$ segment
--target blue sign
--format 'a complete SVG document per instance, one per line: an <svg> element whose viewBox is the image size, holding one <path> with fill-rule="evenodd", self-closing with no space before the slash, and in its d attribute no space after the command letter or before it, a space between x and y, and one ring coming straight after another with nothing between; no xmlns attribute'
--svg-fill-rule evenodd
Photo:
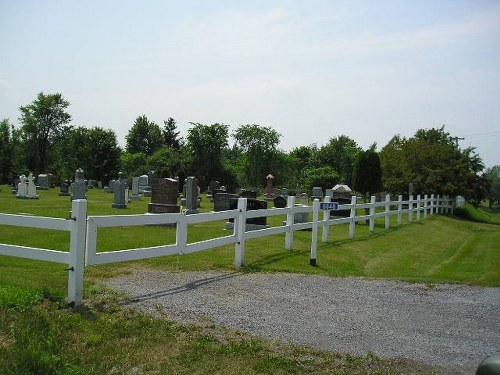
<svg viewBox="0 0 500 375"><path fill-rule="evenodd" d="M338 202L321 202L320 205L320 209L323 210L338 210L339 206Z"/></svg>

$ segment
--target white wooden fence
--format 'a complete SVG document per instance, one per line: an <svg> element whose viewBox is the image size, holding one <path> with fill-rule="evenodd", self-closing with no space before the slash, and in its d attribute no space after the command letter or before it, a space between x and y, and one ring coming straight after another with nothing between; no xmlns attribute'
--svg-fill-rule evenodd
<svg viewBox="0 0 500 375"><path fill-rule="evenodd" d="M187 215L182 213L170 214L117 215L103 216L87 216L87 200L76 200L72 202L72 214L69 220L53 218L4 214L0 214L0 225L4 225L61 230L70 232L70 252L4 244L0 244L0 254L67 264L69 273L68 284L68 303L72 303L76 306L81 304L83 299L83 278L85 266L111 263L178 254L188 254L231 244L235 244L235 266L240 267L244 264L246 241L255 238L285 233L285 250L293 250L294 232L298 230L311 229L311 246L310 265L316 265L319 227L323 228L322 241L328 242L330 225L349 224L349 235L351 239L355 236L356 222L369 220L369 229L373 232L376 219L383 217L385 221L385 229L390 228L392 215L398 215L398 225L403 224L403 214L408 214L408 223L436 213L451 213L453 208L453 201L446 197L410 196L409 200L403 201L400 195L396 201L387 195L385 201L376 202L374 196L369 203L358 203L356 197L352 197L351 203L337 206L339 210L349 210L349 217L337 217L330 215L336 211L324 210L320 221L320 201L315 199L312 206L295 205L295 197L289 196L287 207L258 210L247 210L247 199L239 198L237 209L225 211ZM167 245L133 249L97 252L98 228L150 225L176 225L176 243ZM229 235L192 243L188 243L188 225L230 219L234 219L234 229ZM285 225L250 231L246 230L246 221L253 218L279 216L287 215ZM312 221L297 223L293 221L296 214L312 212ZM359 215L358 210L368 210L369 214ZM330 198L326 197L324 202L329 202Z"/></svg>

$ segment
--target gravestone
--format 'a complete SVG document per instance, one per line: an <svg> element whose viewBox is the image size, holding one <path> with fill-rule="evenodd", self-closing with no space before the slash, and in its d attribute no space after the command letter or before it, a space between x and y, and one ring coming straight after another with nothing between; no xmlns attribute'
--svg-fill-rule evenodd
<svg viewBox="0 0 500 375"><path fill-rule="evenodd" d="M274 197L273 183L274 177L272 174L269 174L266 178L266 198L269 199L273 199Z"/></svg>
<svg viewBox="0 0 500 375"><path fill-rule="evenodd" d="M156 214L161 213L180 213L180 207L177 203L178 195L178 181L170 178L157 178L152 181L151 199L151 203L148 204L148 212Z"/></svg>
<svg viewBox="0 0 500 375"><path fill-rule="evenodd" d="M285 197L281 196L278 196L273 199L274 207L279 208L285 208L287 204L287 200Z"/></svg>
<svg viewBox="0 0 500 375"><path fill-rule="evenodd" d="M97 184L98 189L102 189L103 187L102 181L98 181Z"/></svg>
<svg viewBox="0 0 500 375"><path fill-rule="evenodd" d="M186 180L186 206L187 210L186 214L194 214L199 212L198 208L199 206L199 194L198 181L194 176L189 176Z"/></svg>
<svg viewBox="0 0 500 375"><path fill-rule="evenodd" d="M257 199L257 193L256 191L242 190L241 193L241 197L246 198Z"/></svg>
<svg viewBox="0 0 500 375"><path fill-rule="evenodd" d="M110 180L107 187L106 186L104 190L109 193L114 193L115 186L116 180Z"/></svg>
<svg viewBox="0 0 500 375"><path fill-rule="evenodd" d="M312 194L312 199L320 199L320 201L323 197L323 189L320 187L313 187Z"/></svg>
<svg viewBox="0 0 500 375"><path fill-rule="evenodd" d="M281 195L286 198L288 197L289 193L289 192L288 188L282 188L281 191Z"/></svg>
<svg viewBox="0 0 500 375"><path fill-rule="evenodd" d="M114 203L112 204L112 208L124 209L127 208L127 202L128 198L127 195L128 187L127 180L123 178L123 173L119 172L119 176L115 183L114 188Z"/></svg>
<svg viewBox="0 0 500 375"><path fill-rule="evenodd" d="M220 182L215 180L211 180L209 183L207 191L207 193L209 197L212 196L214 190L219 189L220 189L221 185L221 183Z"/></svg>
<svg viewBox="0 0 500 375"><path fill-rule="evenodd" d="M27 179L28 179L28 183L27 192L26 198L33 199L38 199L38 195L36 193L36 186L34 180L33 174L31 173L30 173Z"/></svg>
<svg viewBox="0 0 500 375"><path fill-rule="evenodd" d="M41 190L49 190L49 178L47 174L40 174L38 175L37 184L37 188Z"/></svg>
<svg viewBox="0 0 500 375"><path fill-rule="evenodd" d="M261 216L263 217L250 218L246 220L246 231L256 230L263 229L267 228L267 216ZM267 201L247 198L247 211L265 209L267 209ZM230 209L232 210L237 209L238 205L238 198L230 198ZM234 219L229 219L226 225L226 229L230 230L234 230Z"/></svg>
<svg viewBox="0 0 500 375"><path fill-rule="evenodd" d="M19 178L15 178L12 184L12 191L11 189L12 194L16 194L17 196L18 190L18 185L20 181L20 179Z"/></svg>
<svg viewBox="0 0 500 375"><path fill-rule="evenodd" d="M140 191L139 186L140 177L133 177L132 182L132 191L131 200L140 200L141 198L139 191Z"/></svg>
<svg viewBox="0 0 500 375"><path fill-rule="evenodd" d="M69 186L70 186L68 181L67 181L60 183L60 189L59 196L69 196L71 195L69 191Z"/></svg>
<svg viewBox="0 0 500 375"><path fill-rule="evenodd" d="M27 180L25 175L23 173L19 178L19 182L17 185L17 192L16 197L19 198L26 198L27 194Z"/></svg>
<svg viewBox="0 0 500 375"><path fill-rule="evenodd" d="M301 195L300 193L300 204L304 206L308 206L309 204L309 198L307 194L306 193L302 193Z"/></svg>
<svg viewBox="0 0 500 375"><path fill-rule="evenodd" d="M80 168L76 171L75 180L71 185L72 196L71 198L72 200L81 199L87 199L86 193L87 191L87 186L84 177L84 171Z"/></svg>
<svg viewBox="0 0 500 375"><path fill-rule="evenodd" d="M214 211L223 211L230 210L230 200L235 198L239 198L239 196L235 194L231 194L224 192L218 192L213 196L214 204Z"/></svg>
<svg viewBox="0 0 500 375"><path fill-rule="evenodd" d="M138 177L138 184L139 194L141 193L145 193L146 191L151 192L151 187L149 183L149 180L148 175L142 175Z"/></svg>
<svg viewBox="0 0 500 375"><path fill-rule="evenodd" d="M214 189L212 190L212 194L211 199L210 197L211 202L215 202L215 198L217 194L222 193L227 193L227 192L224 186L220 186L218 189Z"/></svg>

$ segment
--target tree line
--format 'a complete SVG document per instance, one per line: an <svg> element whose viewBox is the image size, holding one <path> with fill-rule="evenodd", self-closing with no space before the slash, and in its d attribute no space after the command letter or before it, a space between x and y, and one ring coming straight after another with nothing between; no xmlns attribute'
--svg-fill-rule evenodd
<svg viewBox="0 0 500 375"><path fill-rule="evenodd" d="M143 115L137 117L126 135L126 144L123 149L119 146L114 131L100 127L70 126L71 116L68 112L69 102L59 93L46 95L41 91L32 103L20 107L19 128L14 127L7 118L0 122L0 181L5 185L21 174L52 173L58 181L72 179L77 168L84 169L86 178L106 182L116 177L119 171L129 178L155 171L159 177L178 177L182 182L187 175L197 176L202 188L206 188L211 180L217 180L228 187L262 188L269 173L275 176L275 186L286 187L293 191L298 186L303 191L309 191L314 186L330 188L339 183L346 184L362 195L368 196L382 191L397 194L435 194L460 195L477 202L486 197L498 202L500 186L500 165L484 171L484 164L473 148L461 149L444 127L419 130L410 138L395 135L379 152L375 143L365 151L352 139L345 135L332 136L326 144L301 146L288 152L279 148L282 135L270 127L253 124L241 125L230 134L229 125L218 123L208 125L191 122L185 138L181 137L174 119L170 117L160 126Z"/></svg>

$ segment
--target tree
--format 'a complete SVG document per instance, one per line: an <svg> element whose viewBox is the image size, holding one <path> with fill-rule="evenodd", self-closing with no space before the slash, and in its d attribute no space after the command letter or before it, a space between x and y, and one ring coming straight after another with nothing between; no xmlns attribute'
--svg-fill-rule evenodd
<svg viewBox="0 0 500 375"><path fill-rule="evenodd" d="M331 188L340 182L340 177L338 173L330 166L322 166L324 167L312 168L306 170L304 176L304 180L302 186L311 191L313 187L321 187L324 191L324 189Z"/></svg>
<svg viewBox="0 0 500 375"><path fill-rule="evenodd" d="M147 159L147 166L149 170L154 170L157 174L158 177L174 177L179 176L179 173L183 170L182 159L180 152L176 149L172 147L164 146L149 157Z"/></svg>
<svg viewBox="0 0 500 375"><path fill-rule="evenodd" d="M86 175L90 178L105 182L109 176L117 176L120 169L120 163L121 151L117 141L116 134L112 130L99 127L94 127L88 130L87 166Z"/></svg>
<svg viewBox="0 0 500 375"><path fill-rule="evenodd" d="M352 171L354 162L357 156L362 150L352 138L343 135L329 139L328 143L320 148L316 155L315 167L329 166L332 167L338 174L340 178L340 182L350 185L352 184Z"/></svg>
<svg viewBox="0 0 500 375"><path fill-rule="evenodd" d="M7 183L12 179L13 149L13 142L11 132L12 125L10 123L8 119L5 119L0 122L0 183Z"/></svg>
<svg viewBox="0 0 500 375"><path fill-rule="evenodd" d="M479 174L484 168L481 158L475 153L474 148L468 148L461 150L449 133L442 128L419 129L414 136L408 139L395 136L382 150L380 154L383 176L383 183L384 189L397 194L408 193L410 182L414 187L414 193L421 194L462 195L467 199L479 202L484 194L484 180Z"/></svg>
<svg viewBox="0 0 500 375"><path fill-rule="evenodd" d="M124 174L126 176L130 177L143 175L148 172L147 165L146 166L147 161L146 156L142 153L134 153L134 154L127 152L122 152L120 159L121 170Z"/></svg>
<svg viewBox="0 0 500 375"><path fill-rule="evenodd" d="M164 145L179 150L183 142L182 138L179 137L180 132L176 131L177 129L176 123L173 118L169 117L168 120L164 121L164 126L162 130L163 141Z"/></svg>
<svg viewBox="0 0 500 375"><path fill-rule="evenodd" d="M488 187L486 196L487 196L489 203L489 207L491 208L493 204L500 204L500 165L496 165L492 167L487 169L484 174L485 179L488 181Z"/></svg>
<svg viewBox="0 0 500 375"><path fill-rule="evenodd" d="M56 143L55 152L57 156L56 160L53 165L57 172L56 176L63 179L72 178L75 174L76 169L81 168L85 171L86 178L98 180L107 182L109 176L116 176L119 171L121 151L118 145L115 133L111 130L106 130L99 127L90 128L80 127L67 127L59 136Z"/></svg>
<svg viewBox="0 0 500 375"><path fill-rule="evenodd" d="M197 123L189 123L194 126L188 130L187 143L188 162L190 166L189 171L199 179L201 186L206 186L210 180L214 179L221 181L224 174L222 159L223 150L228 146L228 125L216 123L211 125L205 125Z"/></svg>
<svg viewBox="0 0 500 375"><path fill-rule="evenodd" d="M142 153L147 156L151 155L162 147L163 142L161 129L156 123L149 121L145 114L137 118L126 136L126 151L130 153Z"/></svg>
<svg viewBox="0 0 500 375"><path fill-rule="evenodd" d="M277 147L279 144L281 135L272 128L255 124L251 125L241 125L232 135L236 141L236 145L242 150L244 157L241 161L242 170L240 172L239 178L242 183L251 186L260 186L264 184L266 176L270 173L276 174L275 165L274 161L276 160L278 151Z"/></svg>
<svg viewBox="0 0 500 375"><path fill-rule="evenodd" d="M22 124L21 131L26 145L27 167L34 172L45 172L50 162L49 156L49 152L55 140L65 126L72 118L66 111L70 103L64 99L60 93L44 95L41 91L31 105L20 106L21 116L19 119Z"/></svg>
<svg viewBox="0 0 500 375"><path fill-rule="evenodd" d="M353 172L352 186L354 190L364 194L366 198L382 190L382 172L379 154L376 151L376 144L373 144L369 149L359 154L354 163Z"/></svg>

